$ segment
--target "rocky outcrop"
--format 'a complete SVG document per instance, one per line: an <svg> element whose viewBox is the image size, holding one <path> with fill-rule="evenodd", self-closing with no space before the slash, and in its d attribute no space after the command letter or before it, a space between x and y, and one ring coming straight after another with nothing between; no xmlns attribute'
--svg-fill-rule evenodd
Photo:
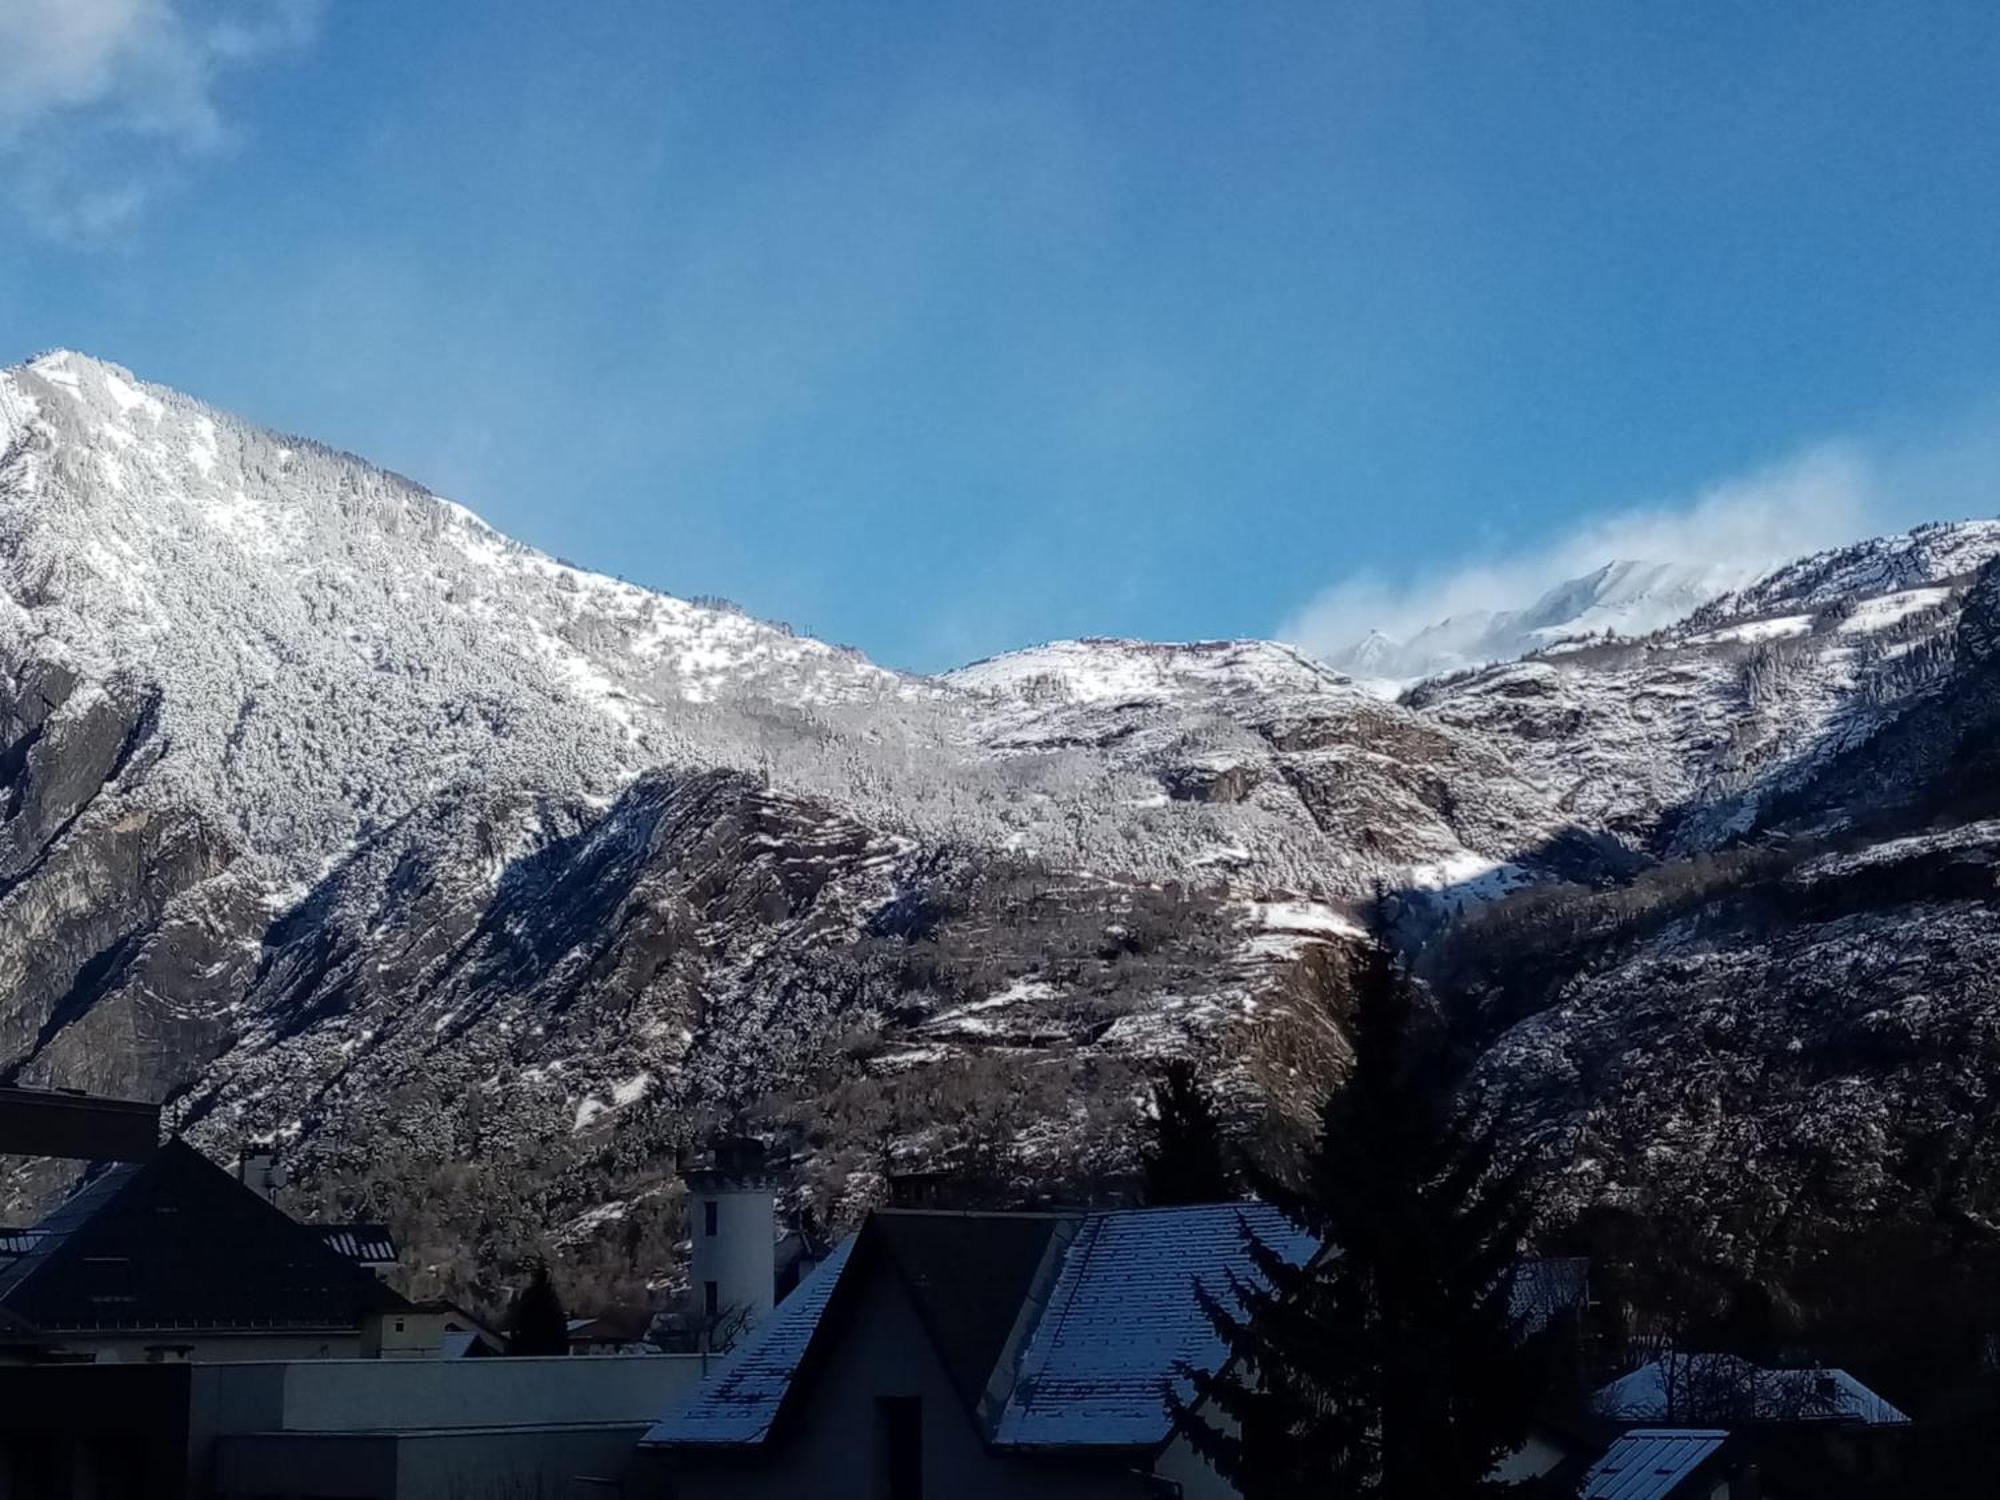
<svg viewBox="0 0 2000 1500"><path fill-rule="evenodd" d="M1983 1159L1952 1143L1985 1068L1986 819L1993 817L1997 526L1934 527L1801 561L1640 640L1594 638L1380 699L1290 648L1262 642L1063 641L919 680L717 605L675 600L535 554L410 482L314 444L259 431L96 362L60 354L0 375L0 1077L165 1099L175 1122L222 1156L249 1135L279 1142L302 1193L340 1212L394 1217L414 1260L445 1286L542 1242L631 1278L673 1256L672 1149L722 1119L786 1141L820 1211L855 1214L901 1165L959 1165L1005 1185L1120 1191L1145 1076L1167 1052L1206 1057L1243 1134L1285 1136L1345 1063L1339 1015L1360 904L1389 889L1429 970L1484 993L1493 1042L1482 1076L1570 1204L1753 1184L1768 1215L1917 1196L1934 1145L1970 1195L1986 1192Z"/></svg>

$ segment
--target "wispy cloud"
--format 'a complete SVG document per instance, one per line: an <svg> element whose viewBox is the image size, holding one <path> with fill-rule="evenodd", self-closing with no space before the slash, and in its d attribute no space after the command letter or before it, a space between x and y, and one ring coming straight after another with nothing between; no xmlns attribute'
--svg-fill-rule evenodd
<svg viewBox="0 0 2000 1500"><path fill-rule="evenodd" d="M1769 565L1894 527L1907 502L1894 481L1905 466L1899 458L1853 442L1820 444L1771 467L1715 485L1681 503L1631 508L1587 518L1572 530L1536 545L1487 559L1401 578L1359 574L1335 582L1282 624L1279 635L1313 653L1332 655L1376 629L1397 640L1448 617L1527 605L1553 586L1615 560L1745 566Z"/></svg>
<svg viewBox="0 0 2000 1500"><path fill-rule="evenodd" d="M128 228L157 192L192 160L222 150L233 137L220 95L226 78L296 52L314 36L321 0L0 0L0 162L12 184L13 209L43 234L66 241L97 242Z"/></svg>

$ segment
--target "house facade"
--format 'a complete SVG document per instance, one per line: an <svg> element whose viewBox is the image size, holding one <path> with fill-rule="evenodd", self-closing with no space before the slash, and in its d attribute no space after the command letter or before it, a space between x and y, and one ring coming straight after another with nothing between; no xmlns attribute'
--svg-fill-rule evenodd
<svg viewBox="0 0 2000 1500"><path fill-rule="evenodd" d="M646 1437L637 1493L672 1500L813 1494L831 1500L1000 1500L1004 1497L1223 1497L1232 1491L1173 1431L1165 1396L1181 1365L1213 1369L1226 1353L1195 1299L1195 1285L1227 1297L1230 1275L1251 1275L1244 1229L1296 1259L1311 1253L1310 1242L1264 1204L1224 1205L1082 1214L878 1213Z"/></svg>
<svg viewBox="0 0 2000 1500"><path fill-rule="evenodd" d="M171 1140L141 1160L102 1165L80 1188L32 1228L9 1232L0 1253L0 1363L110 1362L139 1363L377 1356L437 1335L423 1315L360 1261L331 1245L324 1226L304 1226L182 1141Z"/></svg>

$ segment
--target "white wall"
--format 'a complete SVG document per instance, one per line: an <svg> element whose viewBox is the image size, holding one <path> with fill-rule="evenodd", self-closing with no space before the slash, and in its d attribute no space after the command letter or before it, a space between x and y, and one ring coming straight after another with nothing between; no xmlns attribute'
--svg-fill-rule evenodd
<svg viewBox="0 0 2000 1500"><path fill-rule="evenodd" d="M747 1314L742 1326L753 1324L771 1312L775 1270L774 1195L768 1188L745 1187L695 1190L690 1195L690 1225L693 1254L690 1275L691 1307L698 1315L703 1306L704 1282L717 1283L719 1308L725 1315L738 1309ZM717 1234L706 1234L706 1204L716 1205Z"/></svg>

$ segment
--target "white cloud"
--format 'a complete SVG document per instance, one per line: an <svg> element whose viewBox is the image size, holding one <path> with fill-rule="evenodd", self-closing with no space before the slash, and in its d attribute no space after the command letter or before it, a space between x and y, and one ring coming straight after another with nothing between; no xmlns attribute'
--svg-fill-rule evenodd
<svg viewBox="0 0 2000 1500"><path fill-rule="evenodd" d="M1768 566L1893 527L1894 510L1883 462L1855 443L1823 444L1767 469L1714 486L1683 503L1630 509L1586 518L1567 533L1498 557L1392 580L1360 573L1338 581L1285 621L1278 635L1316 654L1333 656L1376 629L1397 641L1448 618L1527 606L1556 585L1618 560L1748 567Z"/></svg>
<svg viewBox="0 0 2000 1500"><path fill-rule="evenodd" d="M299 49L314 32L320 0L0 0L0 159L13 190L14 208L45 234L65 240L97 240L125 228L152 197L156 186L192 158L226 147L231 133L219 96L226 78Z"/></svg>

